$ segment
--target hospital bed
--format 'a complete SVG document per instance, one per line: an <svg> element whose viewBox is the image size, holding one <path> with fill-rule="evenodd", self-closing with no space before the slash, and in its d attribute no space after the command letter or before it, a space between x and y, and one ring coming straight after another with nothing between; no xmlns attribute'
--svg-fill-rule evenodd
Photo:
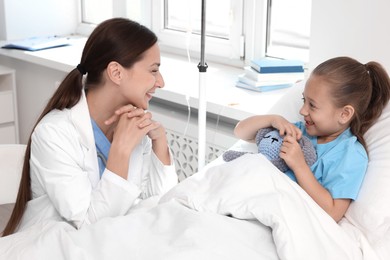
<svg viewBox="0 0 390 260"><path fill-rule="evenodd" d="M143 201L132 209L124 216L104 219L92 225L76 230L65 222L42 223L25 231L0 239L0 259L180 259L343 259L390 260L390 208L387 203L390 199L390 106L388 105L379 120L365 135L369 152L369 163L365 180L358 197L350 206L345 216L339 223L335 223L299 186L278 170L263 156L256 154L247 154L228 163L223 162L222 158L216 159L197 173L181 182L162 197L153 197ZM269 112L282 114L292 121L300 120L298 113L301 103L303 84L296 84ZM255 152L256 147L252 144L240 140L230 149Z"/></svg>

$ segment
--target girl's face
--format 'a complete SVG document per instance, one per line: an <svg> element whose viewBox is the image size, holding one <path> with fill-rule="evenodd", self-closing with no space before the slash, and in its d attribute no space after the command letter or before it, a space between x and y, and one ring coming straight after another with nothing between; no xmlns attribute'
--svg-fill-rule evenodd
<svg viewBox="0 0 390 260"><path fill-rule="evenodd" d="M160 63L160 52L159 48L157 44L155 44L145 52L143 58L139 61L134 64L130 69L126 69L124 75L123 84L121 84L121 92L127 102L135 106L146 110L149 106L149 102L154 94L156 89L164 87L164 81L162 76L159 71Z"/></svg>
<svg viewBox="0 0 390 260"><path fill-rule="evenodd" d="M307 82L303 94L303 99L304 103L299 113L304 117L306 129L309 135L318 137L318 143L326 143L335 139L348 127L341 119L343 111L343 108L339 108L334 105L329 89L331 88L326 81L317 76L311 75Z"/></svg>

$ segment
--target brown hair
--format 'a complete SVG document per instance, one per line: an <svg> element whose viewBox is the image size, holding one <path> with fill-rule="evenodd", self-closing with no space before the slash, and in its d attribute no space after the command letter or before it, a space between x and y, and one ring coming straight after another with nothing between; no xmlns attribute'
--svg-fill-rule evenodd
<svg viewBox="0 0 390 260"><path fill-rule="evenodd" d="M75 106L81 98L83 87L83 74L87 74L85 84L86 88L91 88L101 83L103 72L111 61L116 61L124 67L129 68L143 57L143 53L151 47L157 42L157 37L152 31L136 22L123 18L114 18L105 21L98 25L92 33L85 44L80 62L80 64L67 75L49 101L38 119L34 127L39 123L41 119L53 109L57 109L61 110ZM16 201L11 217L4 230L2 236L13 234L19 225L22 218L28 201L32 199L31 189L30 172L31 134L27 144L19 190Z"/></svg>
<svg viewBox="0 0 390 260"><path fill-rule="evenodd" d="M378 63L373 61L363 64L354 59L347 57L337 57L328 60L320 64L313 70L312 75L319 76L326 81L332 86L331 92L336 106L341 107L346 105L350 105L354 107L355 113L350 126L351 131L363 145L367 150L366 143L363 137L365 133L375 122L379 117L390 98L390 81L389 76L383 67Z"/></svg>

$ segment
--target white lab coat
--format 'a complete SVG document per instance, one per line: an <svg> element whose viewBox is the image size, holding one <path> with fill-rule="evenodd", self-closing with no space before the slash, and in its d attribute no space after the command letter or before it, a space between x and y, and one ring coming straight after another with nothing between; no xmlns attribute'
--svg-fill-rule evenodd
<svg viewBox="0 0 390 260"><path fill-rule="evenodd" d="M150 138L145 137L132 154L129 163L128 181L122 178L106 169L100 180L99 175L97 155L92 127L86 99L84 92L81 99L73 108L53 111L44 117L34 130L32 137L30 167L31 185L33 199L29 202L19 230L24 229L39 222L51 220L64 220L80 229L83 225L93 223L102 218L123 215L140 199L164 193L177 183L177 177L173 162L168 166L163 165L152 151Z"/></svg>

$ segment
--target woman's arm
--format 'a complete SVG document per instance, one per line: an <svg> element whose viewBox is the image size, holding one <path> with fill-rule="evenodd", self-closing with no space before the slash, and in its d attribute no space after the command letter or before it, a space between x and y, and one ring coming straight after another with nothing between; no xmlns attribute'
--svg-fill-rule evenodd
<svg viewBox="0 0 390 260"><path fill-rule="evenodd" d="M161 162L165 165L170 165L171 161L168 144L166 134L165 128L158 122L153 121L152 124L153 124L155 128L148 132L148 136L151 138L152 142L152 147L153 151Z"/></svg>
<svg viewBox="0 0 390 260"><path fill-rule="evenodd" d="M72 123L68 122L66 117L58 117L47 121L51 121L42 123L36 127L32 136L30 165L31 169L30 172L32 180L32 191L35 196L42 196L46 194L60 216L73 224L78 228L86 224L93 223L104 217L124 215L138 197L141 191L138 187L106 169L100 181L97 179L97 183L93 183L90 176L99 176L98 172L94 173L92 165L96 159L96 153L91 155L91 148L86 146L84 142L80 142L79 134L75 129Z"/></svg>
<svg viewBox="0 0 390 260"><path fill-rule="evenodd" d="M127 145L127 142L123 142L122 138L117 138L121 120L128 121L125 126L133 120L134 120L136 127L132 129L130 134L124 135L124 139L129 138L133 138L133 140L143 139L147 135L149 140L144 143L142 154L148 158L141 159L145 163L139 170L143 172L138 177L130 176L130 178L135 178L133 181L139 185L142 191L141 197L145 198L154 195L161 194L169 189L177 183L177 176L168 145L165 129L161 124L153 120L152 119L152 114L129 104L118 109L113 116L106 121L106 126L118 121L119 121L116 127L113 142L119 141L119 145ZM131 150L132 157L134 152L135 146ZM140 133L137 139L134 135ZM134 154L135 158L141 154ZM142 183L139 182L140 178L142 179ZM125 168L128 169L129 165ZM134 161L130 163L135 163Z"/></svg>
<svg viewBox="0 0 390 260"><path fill-rule="evenodd" d="M143 135L138 137L142 139L146 134L150 137L152 141L153 150L157 156L165 165L169 165L171 161L165 130L163 126L158 122L152 120L152 115L151 113L139 108L137 108L129 104L118 109L113 116L106 120L105 123L107 125L113 124L114 122L119 121L122 115L126 114L128 119L138 118L137 123L137 129L134 129L134 131L143 133ZM139 139L137 144L139 143L140 139Z"/></svg>
<svg viewBox="0 0 390 260"><path fill-rule="evenodd" d="M123 113L119 116L117 125L116 125L113 138L107 162L106 168L112 172L125 179L127 179L128 175L129 159L133 151L152 127L151 126L139 127L145 120L146 115L142 112L140 116L139 111L134 111L127 113Z"/></svg>

